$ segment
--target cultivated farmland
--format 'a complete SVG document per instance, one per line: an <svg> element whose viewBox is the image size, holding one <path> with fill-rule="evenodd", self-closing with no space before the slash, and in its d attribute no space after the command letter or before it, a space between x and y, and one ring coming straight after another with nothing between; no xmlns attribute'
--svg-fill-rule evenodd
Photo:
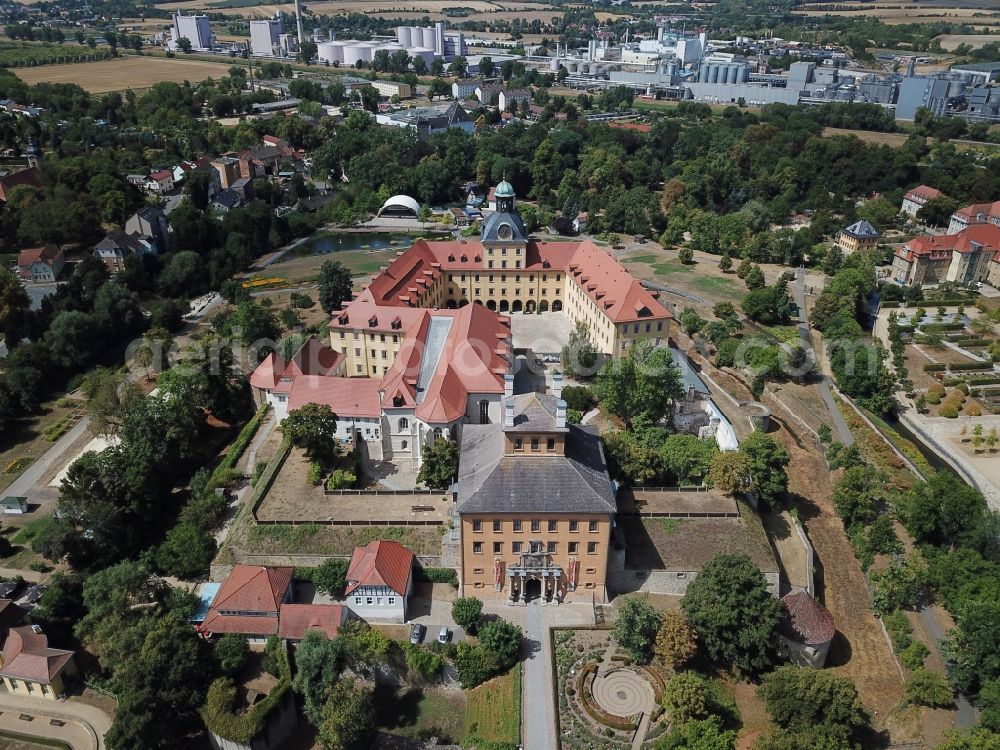
<svg viewBox="0 0 1000 750"><path fill-rule="evenodd" d="M91 93L100 93L130 89L146 89L159 82L168 81L180 82L185 81L197 82L210 77L219 78L228 74L229 65L202 61L148 57L127 56L119 59L95 62L20 68L13 70L20 78L30 84L45 82L78 84Z"/></svg>

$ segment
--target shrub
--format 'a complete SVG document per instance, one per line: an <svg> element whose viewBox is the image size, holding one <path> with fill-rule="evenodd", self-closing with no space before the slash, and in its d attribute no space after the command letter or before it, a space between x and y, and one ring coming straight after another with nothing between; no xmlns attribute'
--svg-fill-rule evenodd
<svg viewBox="0 0 1000 750"><path fill-rule="evenodd" d="M593 408L597 402L593 392L589 387L583 386L567 386L562 389L561 397L567 403L567 408L584 413Z"/></svg>
<svg viewBox="0 0 1000 750"><path fill-rule="evenodd" d="M439 655L431 652L413 644L406 644L405 654L407 667L410 673L425 681L433 680L440 674L444 667L444 659Z"/></svg>
<svg viewBox="0 0 1000 750"><path fill-rule="evenodd" d="M982 411L981 407L977 404L972 404L964 409L965 415L972 417L977 417L982 416Z"/></svg>
<svg viewBox="0 0 1000 750"><path fill-rule="evenodd" d="M475 635L482 618L483 603L480 599L473 597L462 597L455 600L452 605L452 616L456 624L461 627L469 633Z"/></svg>
<svg viewBox="0 0 1000 750"><path fill-rule="evenodd" d="M681 723L696 719L704 718L708 715L709 691L706 681L694 673L684 672L675 676L667 683L663 695L662 704L668 713L672 722Z"/></svg>
<svg viewBox="0 0 1000 750"><path fill-rule="evenodd" d="M308 471L307 480L311 485L316 486L320 485L322 482L322 475L323 471L322 467L319 463L314 461L315 462L310 462Z"/></svg>
<svg viewBox="0 0 1000 750"><path fill-rule="evenodd" d="M949 418L957 418L958 414L958 408L951 404L946 404L941 406L939 410L939 416Z"/></svg>
<svg viewBox="0 0 1000 750"><path fill-rule="evenodd" d="M336 490L347 489L353 486L356 481L356 476L351 472L341 469L337 469L331 474L326 483L326 490Z"/></svg>
<svg viewBox="0 0 1000 750"><path fill-rule="evenodd" d="M929 649L924 644L919 641L912 641L906 648L899 653L900 660L905 667L911 671L915 671L922 668L925 660L929 653Z"/></svg>
<svg viewBox="0 0 1000 750"><path fill-rule="evenodd" d="M921 668L914 672L906 682L904 689L904 698L909 704L934 708L950 708L954 705L953 688L949 681L940 674Z"/></svg>

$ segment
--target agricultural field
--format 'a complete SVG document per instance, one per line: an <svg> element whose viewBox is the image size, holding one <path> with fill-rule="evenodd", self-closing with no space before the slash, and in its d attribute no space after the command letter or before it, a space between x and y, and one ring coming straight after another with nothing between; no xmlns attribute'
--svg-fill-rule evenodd
<svg viewBox="0 0 1000 750"><path fill-rule="evenodd" d="M78 84L91 93L103 93L128 89L146 89L159 82L170 81L178 82L187 81L197 82L211 77L219 78L228 74L228 65L201 61L150 57L128 56L112 60L18 69L14 71L21 79L30 84L36 84L41 82Z"/></svg>
<svg viewBox="0 0 1000 750"><path fill-rule="evenodd" d="M561 12L544 3L492 2L485 0L414 0L410 1L362 0L320 0L309 4L310 11L317 15L335 15L356 12L409 20L428 18L433 21L446 19L445 9L459 7L473 11L469 16L462 16L462 20L535 20L550 21L553 16L558 16ZM165 9L190 11L199 10L210 10L226 16L239 16L251 18L271 17L279 10L290 14L293 10L293 2L267 2L263 0L183 0L159 6Z"/></svg>
<svg viewBox="0 0 1000 750"><path fill-rule="evenodd" d="M988 26L1000 26L1000 15L987 6L955 7L922 7L916 10L911 4L895 3L881 3L879 4L837 4L835 10L833 5L806 6L798 8L794 12L802 15L811 16L861 17L866 16L874 17L889 25L900 24L948 22L958 22ZM967 6L970 3L960 3Z"/></svg>
<svg viewBox="0 0 1000 750"><path fill-rule="evenodd" d="M951 51L963 43L975 47L979 47L997 41L997 35L995 34L956 34L944 35L937 37L943 49Z"/></svg>
<svg viewBox="0 0 1000 750"><path fill-rule="evenodd" d="M60 44L17 42L0 42L0 67L17 68L27 68L50 64L68 64L77 62L105 60L111 56L110 50L96 50L84 45L80 45L75 42Z"/></svg>

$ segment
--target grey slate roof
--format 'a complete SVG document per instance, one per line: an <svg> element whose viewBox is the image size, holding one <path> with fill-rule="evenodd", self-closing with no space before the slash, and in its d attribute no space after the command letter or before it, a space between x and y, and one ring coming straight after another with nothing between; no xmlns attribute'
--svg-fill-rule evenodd
<svg viewBox="0 0 1000 750"><path fill-rule="evenodd" d="M616 505L599 438L594 427L571 426L566 438L566 456L504 456L504 435L499 425L470 425L463 426L458 483L458 513L615 513Z"/></svg>
<svg viewBox="0 0 1000 750"><path fill-rule="evenodd" d="M558 428L556 422L557 409L559 402L554 396L532 392L513 396L514 412L514 427L504 427L504 432L566 432L567 428ZM565 410L565 401L562 406Z"/></svg>
<svg viewBox="0 0 1000 750"><path fill-rule="evenodd" d="M879 233L868 220L862 219L844 229L844 233L857 238L862 239L874 237L879 237Z"/></svg>
<svg viewBox="0 0 1000 750"><path fill-rule="evenodd" d="M527 242L528 235L520 216L516 211L512 213L503 213L498 211L489 215L483 224L481 232L481 240L485 242L491 241L496 242ZM510 225L512 232L512 237L504 240L499 239L498 229L505 224Z"/></svg>

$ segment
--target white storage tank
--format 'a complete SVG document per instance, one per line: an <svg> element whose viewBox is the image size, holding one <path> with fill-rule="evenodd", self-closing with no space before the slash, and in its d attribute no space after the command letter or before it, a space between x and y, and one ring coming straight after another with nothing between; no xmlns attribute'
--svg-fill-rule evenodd
<svg viewBox="0 0 1000 750"><path fill-rule="evenodd" d="M418 57L422 58L428 66L432 63L435 57L433 50L421 47L413 47L408 49L411 58L415 59Z"/></svg>
<svg viewBox="0 0 1000 750"><path fill-rule="evenodd" d="M436 35L434 27L419 28L422 38L420 46L431 49L435 49L436 45Z"/></svg>
<svg viewBox="0 0 1000 750"><path fill-rule="evenodd" d="M339 41L332 41L317 44L317 54L318 58L321 62L332 63L344 63L344 52L345 42Z"/></svg>
<svg viewBox="0 0 1000 750"><path fill-rule="evenodd" d="M412 43L412 29L409 27L399 27L396 29L398 42L405 47L415 46Z"/></svg>

